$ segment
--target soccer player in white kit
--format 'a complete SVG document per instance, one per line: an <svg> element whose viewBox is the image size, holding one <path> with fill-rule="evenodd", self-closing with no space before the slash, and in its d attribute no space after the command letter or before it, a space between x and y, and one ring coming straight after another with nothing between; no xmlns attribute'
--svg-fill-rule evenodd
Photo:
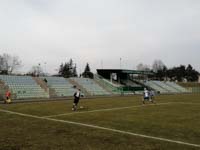
<svg viewBox="0 0 200 150"><path fill-rule="evenodd" d="M150 97L149 92L146 88L144 88L143 97L143 104L145 104L145 100L149 100L149 95Z"/></svg>

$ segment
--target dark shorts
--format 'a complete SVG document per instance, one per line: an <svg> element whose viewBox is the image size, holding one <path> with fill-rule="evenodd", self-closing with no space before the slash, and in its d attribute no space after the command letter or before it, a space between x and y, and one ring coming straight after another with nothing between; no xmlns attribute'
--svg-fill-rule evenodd
<svg viewBox="0 0 200 150"><path fill-rule="evenodd" d="M153 99L154 97L155 96L151 95L150 98Z"/></svg>
<svg viewBox="0 0 200 150"><path fill-rule="evenodd" d="M77 104L78 104L79 100L79 98L74 98L74 103Z"/></svg>
<svg viewBox="0 0 200 150"><path fill-rule="evenodd" d="M149 100L149 97L144 97L144 100Z"/></svg>

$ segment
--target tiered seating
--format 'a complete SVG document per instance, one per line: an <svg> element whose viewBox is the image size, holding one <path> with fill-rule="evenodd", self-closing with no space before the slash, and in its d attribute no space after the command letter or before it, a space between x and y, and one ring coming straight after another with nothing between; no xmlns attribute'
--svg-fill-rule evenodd
<svg viewBox="0 0 200 150"><path fill-rule="evenodd" d="M72 78L72 80L73 80L83 87L84 89L92 95L109 95L110 93L108 92L96 83L93 79L85 78Z"/></svg>
<svg viewBox="0 0 200 150"><path fill-rule="evenodd" d="M175 88L174 87L167 84L165 83L167 82L155 81L151 81L158 85L167 90L171 93L179 93L180 91Z"/></svg>
<svg viewBox="0 0 200 150"><path fill-rule="evenodd" d="M73 96L73 95L76 90L71 83L64 78L63 77L43 77L43 79L45 78L47 80L47 84L49 87L54 89L55 91L57 96Z"/></svg>
<svg viewBox="0 0 200 150"><path fill-rule="evenodd" d="M127 86L137 87L141 87L141 85L137 84L134 82L130 80L122 80L123 83Z"/></svg>
<svg viewBox="0 0 200 150"><path fill-rule="evenodd" d="M111 81L105 80L107 79L102 79L102 82L108 87L106 88L110 88L110 90L111 90L113 94L118 94L116 95L121 94L120 87L120 86L110 82Z"/></svg>
<svg viewBox="0 0 200 150"><path fill-rule="evenodd" d="M96 81L102 85L105 89L109 89L107 90L109 91L113 94L119 95L120 93L121 95L121 90L120 89L121 85L112 83L106 79L105 79L99 75L96 75L94 76Z"/></svg>
<svg viewBox="0 0 200 150"><path fill-rule="evenodd" d="M16 76L0 75L0 79L11 89L12 94L14 94L16 95L16 99L36 98L47 98L49 97L48 93L45 92L32 78L33 77L27 76Z"/></svg>
<svg viewBox="0 0 200 150"><path fill-rule="evenodd" d="M173 82L171 82L167 81L166 84L173 87L179 91L180 92L185 93L190 92L188 90L183 87L182 87L179 85Z"/></svg>
<svg viewBox="0 0 200 150"><path fill-rule="evenodd" d="M145 84L145 85L150 87L157 91L160 91L160 93L185 93L189 92L188 90L176 84L177 83L166 81L168 82L158 81L147 81L143 83Z"/></svg>
<svg viewBox="0 0 200 150"><path fill-rule="evenodd" d="M156 84L152 81L145 81L144 84L149 87L153 88L155 90L160 92L161 93L168 93L169 91L160 86Z"/></svg>

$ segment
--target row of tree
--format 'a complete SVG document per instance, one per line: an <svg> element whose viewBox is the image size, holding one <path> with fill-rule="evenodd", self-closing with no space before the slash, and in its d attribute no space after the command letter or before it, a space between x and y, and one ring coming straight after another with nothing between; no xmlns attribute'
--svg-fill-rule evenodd
<svg viewBox="0 0 200 150"><path fill-rule="evenodd" d="M22 62L18 56L13 56L9 54L4 54L0 55L0 74L11 74L16 70L22 66ZM77 68L75 63L74 63L72 59L70 59L69 62L62 63L59 68L58 76L62 76L67 78L70 77L76 77L78 76L76 68ZM34 76L45 75L44 71L41 66L40 64L33 66L29 72L25 75L30 75ZM93 73L91 72L89 64L87 63L84 71L80 76L86 77L93 78Z"/></svg>
<svg viewBox="0 0 200 150"><path fill-rule="evenodd" d="M60 76L62 76L66 78L73 77L78 77L77 71L76 68L76 64L72 62L74 61L71 59L70 58L69 62L62 63L60 66L58 74ZM91 72L89 64L87 63L83 73L82 73L79 75L85 77L89 78L93 78L93 73Z"/></svg>
<svg viewBox="0 0 200 150"><path fill-rule="evenodd" d="M199 80L198 79L199 75L198 71L197 71L189 64L187 67L183 65L177 66L179 67L175 67L168 69L166 68L168 67L164 67L164 68L157 71L155 75L159 80L163 80L170 79L174 81L185 81L183 80L191 82Z"/></svg>
<svg viewBox="0 0 200 150"><path fill-rule="evenodd" d="M78 77L77 68L76 64L74 63L72 59L71 59L67 62L61 63L60 67L59 65L58 73L53 76L61 76L66 78L73 77ZM31 71L26 74L26 75L37 76L45 76L46 74L43 70L40 64L37 65L32 67ZM80 76L91 78L93 78L93 74L90 70L90 67L88 63L87 62L84 72L79 75Z"/></svg>
<svg viewBox="0 0 200 150"><path fill-rule="evenodd" d="M0 55L0 74L6 74L11 73L15 70L19 68L21 65L21 61L18 56L12 56L8 54L4 54Z"/></svg>
<svg viewBox="0 0 200 150"><path fill-rule="evenodd" d="M155 60L151 68L147 65L140 63L137 67L138 70L151 71L155 73L152 77L161 80L171 80L176 81L174 80L181 81L185 80L190 81L196 81L198 80L199 72L194 69L190 64L187 67L183 65L177 66L179 67L167 68L166 65L160 60ZM11 74L12 72L20 67L22 63L18 56L12 56L8 54L4 54L0 55L0 74ZM71 77L78 77L76 64L74 63L72 59L71 59L67 62L61 63L60 68L59 66L58 76L62 76L66 78ZM33 66L30 72L26 74L34 76L43 75L45 74L40 65L39 63L37 66ZM84 72L80 73L79 77L80 76L86 77L93 78L93 73L91 72L89 64L87 63L85 67Z"/></svg>
<svg viewBox="0 0 200 150"><path fill-rule="evenodd" d="M137 67L138 70L153 71L155 74L152 76L150 77L160 80L165 80L180 81L180 82L185 80L190 82L197 81L199 77L199 72L197 71L189 64L187 67L183 65L177 66L179 67L167 68L166 65L160 60L155 60L152 66L152 70L148 65L139 64Z"/></svg>

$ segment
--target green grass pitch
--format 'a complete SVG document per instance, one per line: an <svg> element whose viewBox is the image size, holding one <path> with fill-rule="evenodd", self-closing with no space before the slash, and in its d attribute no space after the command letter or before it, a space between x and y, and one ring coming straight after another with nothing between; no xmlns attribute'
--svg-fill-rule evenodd
<svg viewBox="0 0 200 150"><path fill-rule="evenodd" d="M71 110L73 100L41 102L15 103L8 105L0 104L0 150L196 150L200 149L200 95L184 94L186 95L165 95L156 97L156 104L147 103L142 106L141 96L118 97L87 99L81 99L79 105L84 107L75 112ZM185 144L150 138L148 137L153 137L167 139L173 141L178 141L196 145L196 146ZM147 137L141 137L134 134L149 136ZM7 110L11 112L6 112Z"/></svg>

